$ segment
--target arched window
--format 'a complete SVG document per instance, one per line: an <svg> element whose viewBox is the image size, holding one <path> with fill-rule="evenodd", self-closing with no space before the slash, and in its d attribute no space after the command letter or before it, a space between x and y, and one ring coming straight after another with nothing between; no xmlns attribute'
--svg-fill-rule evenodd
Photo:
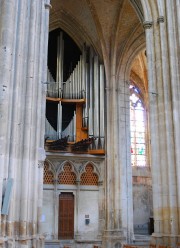
<svg viewBox="0 0 180 248"><path fill-rule="evenodd" d="M146 135L145 120L145 111L142 100L140 96L140 92L138 88L133 85L130 85L130 122L131 142L131 162L132 166L146 166L146 138L145 133Z"/></svg>

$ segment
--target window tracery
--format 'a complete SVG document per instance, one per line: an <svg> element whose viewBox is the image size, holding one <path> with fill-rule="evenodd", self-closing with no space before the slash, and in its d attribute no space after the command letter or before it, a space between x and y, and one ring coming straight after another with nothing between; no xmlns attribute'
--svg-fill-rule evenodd
<svg viewBox="0 0 180 248"><path fill-rule="evenodd" d="M146 136L145 117L145 110L142 99L140 95L140 92L138 88L133 85L130 85L130 123L131 143L131 162L132 166L146 166Z"/></svg>
<svg viewBox="0 0 180 248"><path fill-rule="evenodd" d="M44 166L43 181L44 184L53 184L54 177L53 173L49 170L48 164L45 162Z"/></svg>
<svg viewBox="0 0 180 248"><path fill-rule="evenodd" d="M72 166L69 164L65 164L63 168L64 170L64 171L60 173L58 177L59 181L59 184L65 184L72 185L76 185L76 175L72 170Z"/></svg>
<svg viewBox="0 0 180 248"><path fill-rule="evenodd" d="M91 164L88 164L85 169L85 171L81 176L81 185L98 185L98 177L93 171L94 168L93 167Z"/></svg>

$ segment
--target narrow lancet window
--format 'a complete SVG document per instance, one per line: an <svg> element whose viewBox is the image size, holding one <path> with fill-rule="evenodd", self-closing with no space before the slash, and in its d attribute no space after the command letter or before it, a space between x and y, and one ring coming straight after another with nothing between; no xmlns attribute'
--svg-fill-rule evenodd
<svg viewBox="0 0 180 248"><path fill-rule="evenodd" d="M140 92L138 88L132 85L130 85L130 122L131 142L131 162L132 166L146 166L146 142L145 133L146 135L145 128L145 111L142 100L140 96Z"/></svg>

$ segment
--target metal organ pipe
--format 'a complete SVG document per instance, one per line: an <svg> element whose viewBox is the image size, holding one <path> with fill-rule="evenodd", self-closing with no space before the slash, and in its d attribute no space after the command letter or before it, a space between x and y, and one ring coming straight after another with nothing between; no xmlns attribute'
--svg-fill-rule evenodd
<svg viewBox="0 0 180 248"><path fill-rule="evenodd" d="M72 75L70 75L69 84L70 82L70 89L69 98L72 99L73 98L72 93L73 95L73 86L72 88L73 84L72 79Z"/></svg>
<svg viewBox="0 0 180 248"><path fill-rule="evenodd" d="M74 117L75 119L74 115L73 117L69 124L66 128L66 129L62 131L62 138L67 137L65 136L69 136L69 140L68 138L69 141L74 141Z"/></svg>
<svg viewBox="0 0 180 248"><path fill-rule="evenodd" d="M52 97L58 97L57 84L55 83L53 78L49 70L47 70L47 83L48 81L47 88L47 96ZM45 137L49 137L49 139L57 139L57 132L51 125L47 119L46 117L45 122Z"/></svg>
<svg viewBox="0 0 180 248"><path fill-rule="evenodd" d="M83 48L82 61L82 95L83 93L82 98L85 98L86 86L86 58L87 54L86 53L86 48L84 44Z"/></svg>
<svg viewBox="0 0 180 248"><path fill-rule="evenodd" d="M57 127L58 127L57 130L57 138L60 139L61 138L62 130L62 106L61 102L59 102L58 107L58 114Z"/></svg>
<svg viewBox="0 0 180 248"><path fill-rule="evenodd" d="M73 90L72 93L72 98L75 98L75 73L73 73L72 78L73 82L72 89Z"/></svg>
<svg viewBox="0 0 180 248"><path fill-rule="evenodd" d="M58 90L57 85L54 79L49 70L47 70L47 83L48 81L47 88L47 96L52 97L58 97Z"/></svg>
<svg viewBox="0 0 180 248"><path fill-rule="evenodd" d="M96 138L95 142L96 148L95 146L96 150L98 148L99 140L99 133L100 129L99 122L99 111L100 113L99 104L99 65L98 56L95 56L94 59L94 89L93 87L94 93L94 113L93 117L94 125L94 137Z"/></svg>
<svg viewBox="0 0 180 248"><path fill-rule="evenodd" d="M79 72L78 76L79 88L78 93L79 91L79 96L78 97L79 99L82 98L81 93L82 88L80 87L82 87L81 84L81 64L82 60L81 62L81 57L80 55L80 60L78 64L79 66Z"/></svg>
<svg viewBox="0 0 180 248"><path fill-rule="evenodd" d="M93 127L93 106L94 108L93 104L94 100L93 96L94 88L94 76L93 78L94 72L93 56L94 54L92 48L90 48L90 52L89 65L89 92L90 96L89 107L89 122L88 120L89 125L88 128L89 132L89 136L92 137L94 136Z"/></svg>
<svg viewBox="0 0 180 248"><path fill-rule="evenodd" d="M45 137L49 137L51 139L57 139L57 132L56 131L51 125L47 119L46 117L45 122Z"/></svg>
<svg viewBox="0 0 180 248"><path fill-rule="evenodd" d="M92 149L104 149L104 138L105 132L104 127L105 123L104 118L104 90L105 82L104 65L100 65L98 57L94 52L93 48L87 49L85 45L84 45L82 54L76 66L73 71L70 75L66 82L63 83L63 71L64 49L63 33L61 32L57 42L57 64L56 83L51 81L55 81L49 71L48 74L48 81L53 82L48 84L47 88L48 90L47 95L53 97L57 97L69 99L80 99L85 98L86 102L83 107L83 127L88 127L88 133L89 137L95 137L96 139L93 145ZM57 130L58 138L69 135L70 136L69 141L76 141L76 113L74 110L74 115L68 127L62 133L62 105L60 100L58 107L58 123ZM53 130L47 125L51 134L53 133Z"/></svg>
<svg viewBox="0 0 180 248"><path fill-rule="evenodd" d="M78 69L79 67L78 74L78 99L82 98L81 97L81 59L78 64Z"/></svg>
<svg viewBox="0 0 180 248"><path fill-rule="evenodd" d="M76 95L77 93L76 98L79 99L79 79L78 81L79 75L79 62L77 65L77 71L76 78L76 82L75 82L77 86L77 88Z"/></svg>
<svg viewBox="0 0 180 248"><path fill-rule="evenodd" d="M64 33L60 32L60 36L58 36L57 45L57 71L56 80L58 84L58 95L61 99L62 95L62 91L63 75L63 71L64 53L64 47L63 34ZM62 107L61 102L59 102L58 107L58 113L57 117L58 119L57 124L58 122L57 131L58 136L59 140L61 138L62 130Z"/></svg>
<svg viewBox="0 0 180 248"><path fill-rule="evenodd" d="M89 84L89 67L88 63L86 63L85 71L84 75L85 73L84 77L85 76L85 90L84 92L85 94L84 98L86 99L86 102L83 109L83 127L88 127L88 118L89 102L89 86L88 88Z"/></svg>
<svg viewBox="0 0 180 248"><path fill-rule="evenodd" d="M83 48L82 61L82 98L86 99L86 102L83 107L83 127L88 127L87 118L87 108L88 104L87 99L87 81L88 83L87 79L87 75L88 71L87 70L88 66L87 68L86 58L87 54L86 53L86 47L84 44Z"/></svg>
<svg viewBox="0 0 180 248"><path fill-rule="evenodd" d="M105 84L104 69L104 65L100 65L100 105L99 109L100 113L100 146L103 150L104 148L104 124L105 126L104 119L104 88Z"/></svg>

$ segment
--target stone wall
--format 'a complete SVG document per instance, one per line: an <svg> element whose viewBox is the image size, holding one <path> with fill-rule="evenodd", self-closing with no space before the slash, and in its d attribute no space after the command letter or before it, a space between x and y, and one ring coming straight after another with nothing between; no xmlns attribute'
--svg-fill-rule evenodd
<svg viewBox="0 0 180 248"><path fill-rule="evenodd" d="M153 206L152 201L152 184L150 168L146 167L134 167L133 170L133 210L134 230L135 234L150 234L150 220L153 216L153 212L152 210Z"/></svg>

